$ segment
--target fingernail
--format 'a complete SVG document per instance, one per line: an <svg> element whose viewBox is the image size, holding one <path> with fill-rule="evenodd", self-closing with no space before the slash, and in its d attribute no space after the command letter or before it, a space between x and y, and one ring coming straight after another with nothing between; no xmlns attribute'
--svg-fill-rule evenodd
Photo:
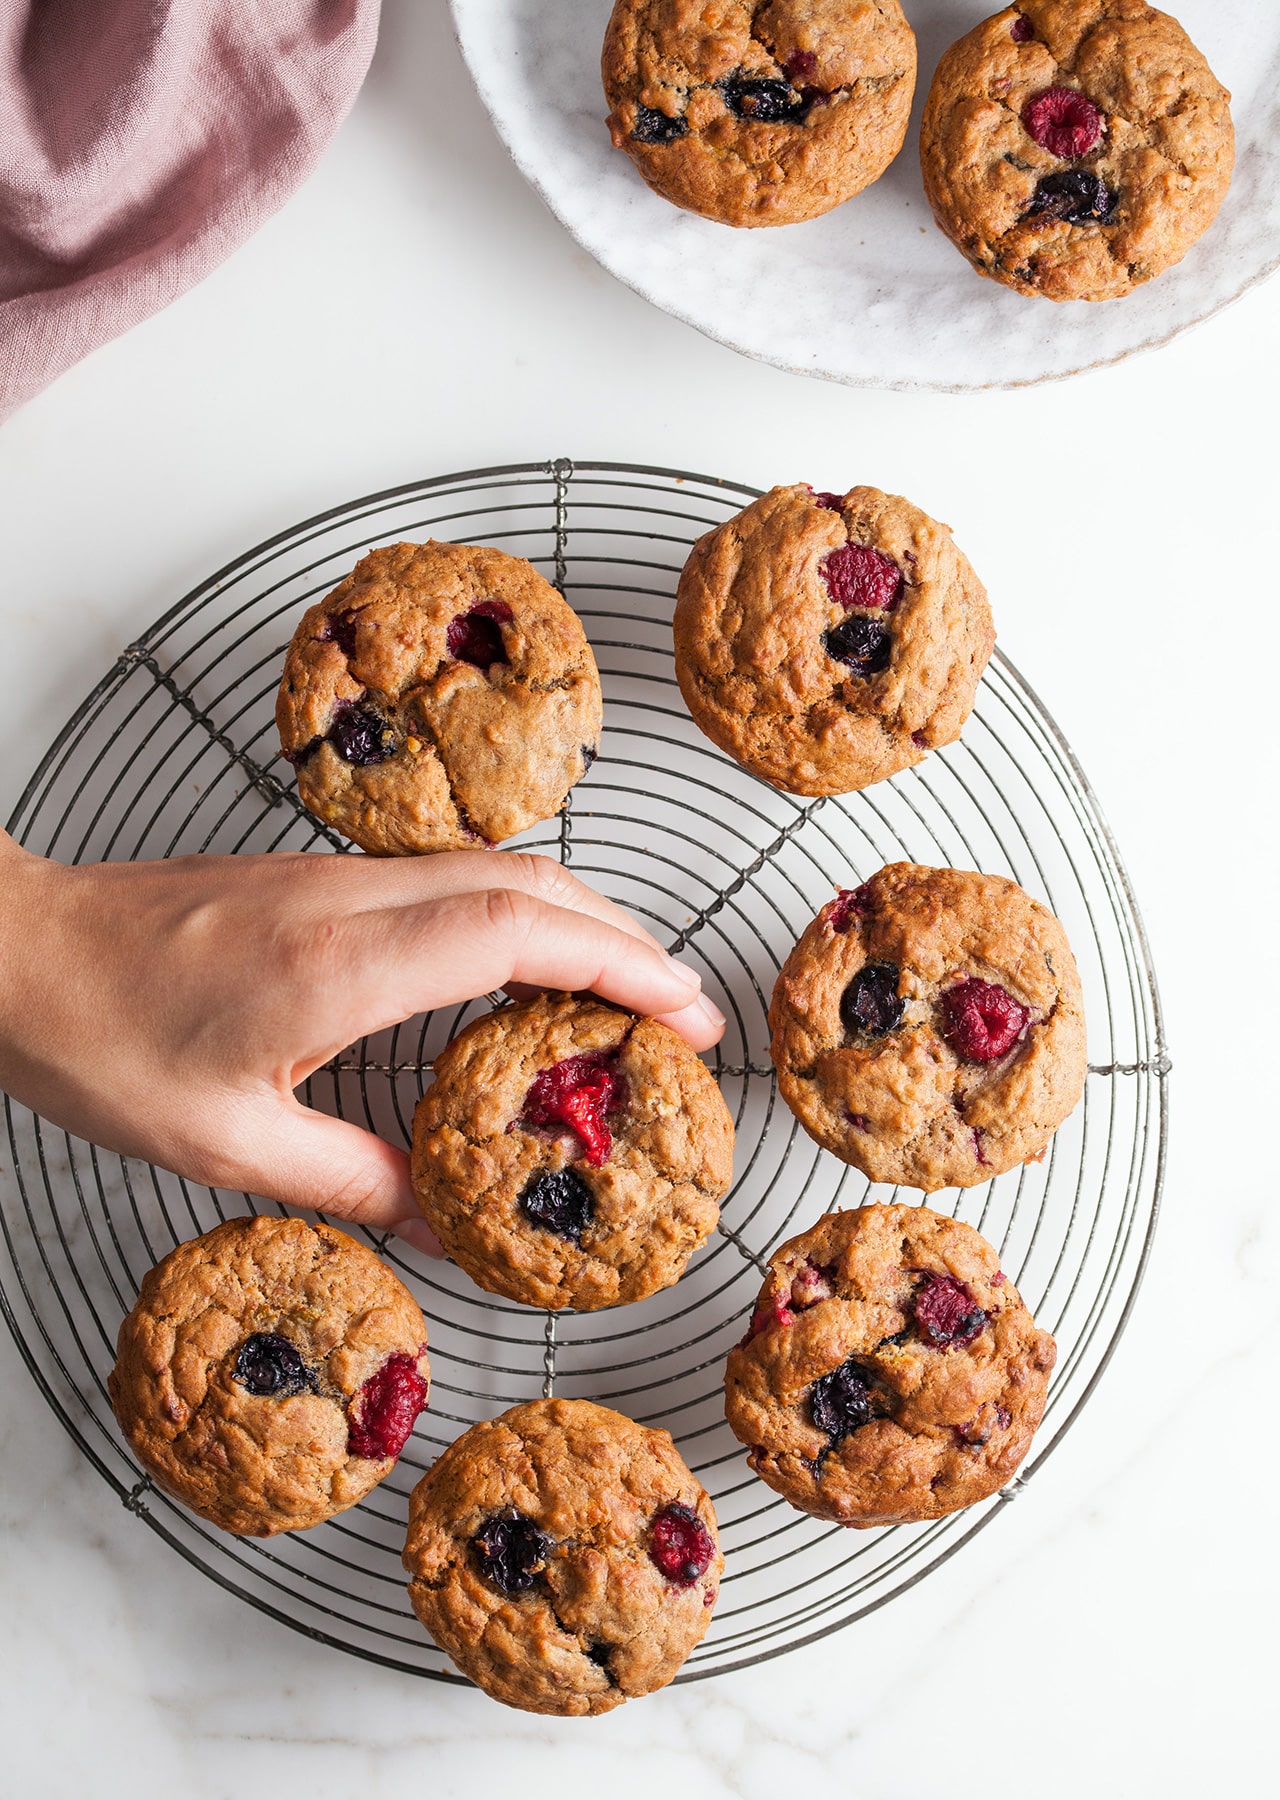
<svg viewBox="0 0 1280 1800"><path fill-rule="evenodd" d="M425 1220L417 1217L397 1221L392 1228L393 1235L413 1248L430 1257L443 1260L445 1253L437 1237Z"/></svg>
<svg viewBox="0 0 1280 1800"><path fill-rule="evenodd" d="M726 1022L725 1015L706 994L702 993L695 1004L711 1025L717 1028L724 1026Z"/></svg>

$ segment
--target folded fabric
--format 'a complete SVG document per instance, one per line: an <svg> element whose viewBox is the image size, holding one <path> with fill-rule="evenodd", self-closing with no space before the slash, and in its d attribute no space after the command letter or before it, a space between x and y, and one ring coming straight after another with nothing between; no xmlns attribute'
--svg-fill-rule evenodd
<svg viewBox="0 0 1280 1800"><path fill-rule="evenodd" d="M284 202L309 173L359 91L375 44L380 0L4 0L0 5L0 419L82 357L164 306L212 271Z"/></svg>

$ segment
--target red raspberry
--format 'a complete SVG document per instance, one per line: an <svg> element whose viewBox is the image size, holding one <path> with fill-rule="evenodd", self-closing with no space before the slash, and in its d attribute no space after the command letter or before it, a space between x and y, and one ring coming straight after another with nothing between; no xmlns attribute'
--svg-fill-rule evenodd
<svg viewBox="0 0 1280 1800"><path fill-rule="evenodd" d="M820 567L832 599L845 608L862 608L892 611L901 597L903 580L899 567L889 557L865 544L849 543L826 556Z"/></svg>
<svg viewBox="0 0 1280 1800"><path fill-rule="evenodd" d="M1031 98L1023 108L1022 121L1030 136L1041 146L1057 157L1069 160L1083 156L1096 147L1103 134L1104 124L1102 112L1086 96L1071 88L1052 87Z"/></svg>
<svg viewBox="0 0 1280 1800"><path fill-rule="evenodd" d="M839 512L843 510L844 499L843 495L824 491L822 492L814 492L813 497L815 504L822 509Z"/></svg>
<svg viewBox="0 0 1280 1800"><path fill-rule="evenodd" d="M671 1503L656 1514L651 1525L650 1558L666 1578L678 1587L690 1588L705 1572L715 1556L715 1544L710 1532L694 1510L680 1503Z"/></svg>
<svg viewBox="0 0 1280 1800"><path fill-rule="evenodd" d="M968 1061L984 1063L996 1060L1005 1055L1025 1032L1030 1018L1029 1011L1000 986L971 977L944 992L939 999L943 1034L961 1058Z"/></svg>
<svg viewBox="0 0 1280 1800"><path fill-rule="evenodd" d="M1031 41L1034 37L1034 28L1029 20L1019 13L1011 23L1010 34L1013 41L1021 43Z"/></svg>
<svg viewBox="0 0 1280 1800"><path fill-rule="evenodd" d="M392 1355L362 1386L348 1413L348 1448L352 1455L372 1459L394 1458L399 1455L412 1430L416 1418L426 1405L429 1384L419 1371L416 1357L405 1353Z"/></svg>
<svg viewBox="0 0 1280 1800"><path fill-rule="evenodd" d="M987 1324L987 1315L977 1304L971 1292L965 1284L950 1276L936 1275L925 1281L915 1294L914 1311L917 1327L926 1342L940 1348L962 1347L973 1341Z"/></svg>
<svg viewBox="0 0 1280 1800"><path fill-rule="evenodd" d="M855 890L840 890L834 902L830 903L827 913L826 922L833 931L843 932L848 930L855 916L860 916L870 910L870 884L864 884Z"/></svg>
<svg viewBox="0 0 1280 1800"><path fill-rule="evenodd" d="M794 1322L794 1314L784 1298L780 1296L771 1301L759 1303L753 1312L747 1334L740 1341L740 1347L774 1326L791 1326Z"/></svg>
<svg viewBox="0 0 1280 1800"><path fill-rule="evenodd" d="M797 49L790 54L783 65L784 71L790 81L797 86L807 77L811 76L816 72L817 58L815 52Z"/></svg>
<svg viewBox="0 0 1280 1800"><path fill-rule="evenodd" d="M484 601L464 613L456 615L447 627L446 642L449 655L487 671L494 662L505 664L509 662L499 627L513 621L513 614L509 605L500 601Z"/></svg>
<svg viewBox="0 0 1280 1800"><path fill-rule="evenodd" d="M626 1104L626 1083L613 1066L617 1059L617 1051L570 1057L539 1072L526 1094L520 1117L522 1122L537 1126L566 1125L582 1142L586 1162L592 1167L600 1167L607 1161L612 1147L612 1136L604 1116Z"/></svg>

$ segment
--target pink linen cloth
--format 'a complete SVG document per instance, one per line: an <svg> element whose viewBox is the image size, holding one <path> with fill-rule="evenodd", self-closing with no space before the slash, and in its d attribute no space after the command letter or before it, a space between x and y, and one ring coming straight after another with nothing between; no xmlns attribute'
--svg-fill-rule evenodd
<svg viewBox="0 0 1280 1800"><path fill-rule="evenodd" d="M0 420L87 353L160 309L212 271L285 201L311 170L356 97L374 49L380 0L0 0Z"/></svg>

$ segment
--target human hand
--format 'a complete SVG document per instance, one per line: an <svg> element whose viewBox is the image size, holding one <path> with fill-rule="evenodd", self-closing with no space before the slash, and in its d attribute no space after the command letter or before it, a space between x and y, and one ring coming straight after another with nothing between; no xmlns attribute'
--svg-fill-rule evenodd
<svg viewBox="0 0 1280 1800"><path fill-rule="evenodd" d="M423 858L378 860L354 855L197 856L158 862L64 866L31 856L0 834L0 1087L51 1122L105 1148L161 1165L190 1179L385 1228L440 1253L414 1203L406 1153L361 1128L302 1106L293 1092L313 1071L358 1038L433 1008L465 1001L498 988L588 990L638 1013L660 1017L700 1050L718 1041L725 1021L701 995L696 972L670 958L628 915L549 859L516 852L464 851Z"/></svg>

